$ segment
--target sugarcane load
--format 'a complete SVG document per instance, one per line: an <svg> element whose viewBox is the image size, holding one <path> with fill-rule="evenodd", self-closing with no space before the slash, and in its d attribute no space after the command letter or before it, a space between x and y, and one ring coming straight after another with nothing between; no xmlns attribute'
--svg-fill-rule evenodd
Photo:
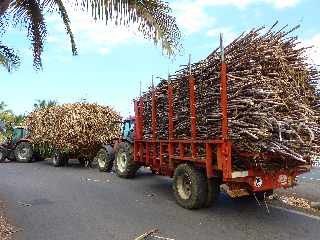
<svg viewBox="0 0 320 240"><path fill-rule="evenodd" d="M227 65L227 103L228 125L228 138L232 143L232 169L237 170L245 170L249 166L259 166L265 169L277 169L289 166L303 165L313 156L319 154L319 112L315 86L316 82L319 78L319 71L313 66L308 63L307 47L301 46L297 36L290 36L298 27L289 30L285 27L277 30L275 24L270 28L261 27L241 35L224 48L224 59ZM168 83L173 87L173 111L174 139L190 139L192 135L192 116L190 104L190 97L194 98L195 112L195 138L200 140L209 139L222 139L222 133L221 84L220 80L221 66L221 52L219 47L205 59L179 70L167 80L162 80L158 85L142 95L143 103L143 138L152 139L152 95L154 91L156 98L156 119L157 123L156 132L157 139L169 139ZM194 96L190 96L190 76L194 77ZM206 146L200 147L197 151L200 156ZM186 150L191 156L191 149Z"/></svg>
<svg viewBox="0 0 320 240"><path fill-rule="evenodd" d="M92 160L102 145L110 142L115 139L119 138L121 123L121 119L120 114L115 111L111 108L107 106L103 106L95 104L83 103L75 103L73 104L67 104L52 106L37 110L29 114L26 121L30 134L30 138L35 145L44 146L51 148L55 151L53 158L65 153L76 155L81 162L81 158L85 157ZM59 161L53 161L58 167L64 163L58 158Z"/></svg>

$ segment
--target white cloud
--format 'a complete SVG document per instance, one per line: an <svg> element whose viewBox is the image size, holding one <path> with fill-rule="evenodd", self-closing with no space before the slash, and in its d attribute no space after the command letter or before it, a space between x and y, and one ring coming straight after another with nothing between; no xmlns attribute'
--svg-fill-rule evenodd
<svg viewBox="0 0 320 240"><path fill-rule="evenodd" d="M47 42L50 43L54 43L58 42L58 38L50 35L47 37Z"/></svg>
<svg viewBox="0 0 320 240"><path fill-rule="evenodd" d="M200 31L205 28L211 26L215 21L215 17L211 16L210 16L206 13L204 9L198 2L188 1L176 1L171 4L171 6L175 14L177 21L178 25L184 30L186 35L189 35L196 32Z"/></svg>
<svg viewBox="0 0 320 240"><path fill-rule="evenodd" d="M225 45L229 43L237 37L237 34L231 30L233 29L229 27L219 27L217 28L213 28L207 31L207 36L216 38L217 40L219 37L220 33L224 34L223 35L223 37L224 43Z"/></svg>
<svg viewBox="0 0 320 240"><path fill-rule="evenodd" d="M108 55L106 54L110 53L110 49L105 47L99 49L101 50L99 51L101 55Z"/></svg>
<svg viewBox="0 0 320 240"><path fill-rule="evenodd" d="M130 27L118 26L111 22L107 25L102 21L95 21L91 18L90 13L88 14L79 10L77 11L71 8L72 9L68 9L69 15L71 22L71 26L80 55L86 52L98 52L104 55L110 52L110 49L115 46L122 44L137 44L147 41L143 38L142 34L137 31L137 24L132 24ZM69 42L65 43L66 34L65 26L59 16L50 16L49 21L52 27L55 37L49 36L47 40L50 43L58 43L61 49L70 49Z"/></svg>
<svg viewBox="0 0 320 240"><path fill-rule="evenodd" d="M296 5L303 0L222 0L224 1L218 0L197 0L198 3L203 6L212 6L225 5L223 6L229 5L234 6L240 8L245 8L249 6L249 5L260 4L267 4L271 5L276 8L281 8L292 7Z"/></svg>
<svg viewBox="0 0 320 240"><path fill-rule="evenodd" d="M301 0L264 0L264 2L269 3L271 3L276 8L280 8L293 7L297 5L297 4L301 2Z"/></svg>
<svg viewBox="0 0 320 240"><path fill-rule="evenodd" d="M171 6L177 19L178 25L184 30L187 35L198 32L209 27L212 27L215 22L215 17L207 14L205 10L207 7L214 6L232 6L236 7L240 9L244 9L251 5L266 4L273 6L275 8L279 9L296 6L296 5L303 0L177 0L172 2L170 6Z"/></svg>
<svg viewBox="0 0 320 240"><path fill-rule="evenodd" d="M319 65L320 67L320 33L318 33L311 38L302 42L302 45L306 47L308 47L313 46L313 47L307 50L307 54L309 57L311 63L314 64Z"/></svg>

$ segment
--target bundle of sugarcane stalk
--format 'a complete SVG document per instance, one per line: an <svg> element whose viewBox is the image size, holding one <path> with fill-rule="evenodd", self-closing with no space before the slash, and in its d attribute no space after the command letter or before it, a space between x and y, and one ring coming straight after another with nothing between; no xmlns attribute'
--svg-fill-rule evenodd
<svg viewBox="0 0 320 240"><path fill-rule="evenodd" d="M233 144L233 160L240 166L251 164L257 165L267 168L274 168L278 166L304 164L307 156L312 156L319 153L319 115L319 105L314 86L320 77L319 71L307 63L306 48L301 46L297 38L289 35L298 27L286 31L286 27L274 31L276 24L269 29L262 27L241 35L224 49L227 66L228 88L228 114L229 136ZM146 117L151 115L151 92L154 91L158 97L157 102L157 137L168 138L168 104L166 87L169 82L173 87L174 134L177 139L191 138L191 130L189 92L189 68L195 79L197 139L221 139L221 132L220 77L221 57L219 47L205 59L178 71L167 80L162 81L159 85L144 95L144 105L150 105L144 112L145 120L144 124L145 132L151 132L151 119ZM250 152L254 157L245 160L240 156L239 152ZM277 157L271 161L259 153L272 153Z"/></svg>
<svg viewBox="0 0 320 240"><path fill-rule="evenodd" d="M121 116L111 108L107 106L101 106L96 104L80 103L53 106L37 110L28 115L26 123L31 135L31 140L37 145L48 146L61 151L75 152L87 155L88 154L92 155L102 144L105 144L116 138L119 138L121 131Z"/></svg>

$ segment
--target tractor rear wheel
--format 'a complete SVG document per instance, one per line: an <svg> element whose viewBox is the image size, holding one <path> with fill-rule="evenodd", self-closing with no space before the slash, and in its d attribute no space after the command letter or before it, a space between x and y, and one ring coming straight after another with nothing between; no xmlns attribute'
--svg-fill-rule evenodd
<svg viewBox="0 0 320 240"><path fill-rule="evenodd" d="M14 153L16 161L21 162L30 162L32 161L33 153L32 145L28 142L21 142L19 143L18 143L14 151Z"/></svg>
<svg viewBox="0 0 320 240"><path fill-rule="evenodd" d="M52 162L54 167L58 167L62 166L64 162L64 158L62 153L56 150L54 150L52 154Z"/></svg>
<svg viewBox="0 0 320 240"><path fill-rule="evenodd" d="M1 148L0 149L0 163L4 162L6 158L6 153L5 149Z"/></svg>
<svg viewBox="0 0 320 240"><path fill-rule="evenodd" d="M133 178L140 167L134 160L133 155L133 145L127 142L122 142L117 149L116 156L115 170L117 175L122 178Z"/></svg>
<svg viewBox="0 0 320 240"><path fill-rule="evenodd" d="M208 184L207 179L205 175L202 170L197 168L192 165L188 164L180 164L175 170L174 174L173 183L173 189L176 200L178 204L187 209L197 209L203 207L208 199Z"/></svg>
<svg viewBox="0 0 320 240"><path fill-rule="evenodd" d="M102 172L109 172L112 170L114 159L114 155L111 154L107 149L103 148L101 148L98 152L94 160L96 163L97 161L99 171Z"/></svg>

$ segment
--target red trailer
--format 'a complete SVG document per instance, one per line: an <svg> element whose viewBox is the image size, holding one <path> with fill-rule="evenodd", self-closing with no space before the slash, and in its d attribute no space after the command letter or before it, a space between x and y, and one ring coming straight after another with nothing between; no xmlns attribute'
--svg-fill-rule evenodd
<svg viewBox="0 0 320 240"><path fill-rule="evenodd" d="M266 171L258 167L251 167L243 171L232 171L232 156L231 154L232 144L228 137L228 119L227 110L228 106L227 95L227 67L223 60L222 55L221 72L221 98L222 120L222 139L206 139L202 140L196 139L196 119L194 77L190 74L189 81L189 88L191 120L191 139L183 140L174 138L173 132L175 127L173 120L173 95L172 86L168 83L168 110L169 122L168 126L169 136L168 140L159 140L156 135L157 124L156 113L156 106L157 98L153 92L152 99L152 140L143 139L143 102L141 97L134 101L135 111L135 116L125 121L123 127L123 139L114 146L115 152L115 166L116 172L119 177L129 178L133 177L138 169L142 166L150 168L154 173L165 176L173 177L173 188L175 197L178 203L184 208L193 209L209 206L218 195L220 191L221 184L227 193L232 197L237 197L252 194L260 199L269 195L277 188L285 188L292 187L295 183L296 176L302 173L309 171L311 166L309 162L305 165L293 168L284 167L283 169L272 171ZM199 147L203 148L206 151L200 155L198 151ZM266 153L264 157L271 158L277 157ZM242 153L242 157L250 157L250 153ZM187 150L192 154L185 154Z"/></svg>

